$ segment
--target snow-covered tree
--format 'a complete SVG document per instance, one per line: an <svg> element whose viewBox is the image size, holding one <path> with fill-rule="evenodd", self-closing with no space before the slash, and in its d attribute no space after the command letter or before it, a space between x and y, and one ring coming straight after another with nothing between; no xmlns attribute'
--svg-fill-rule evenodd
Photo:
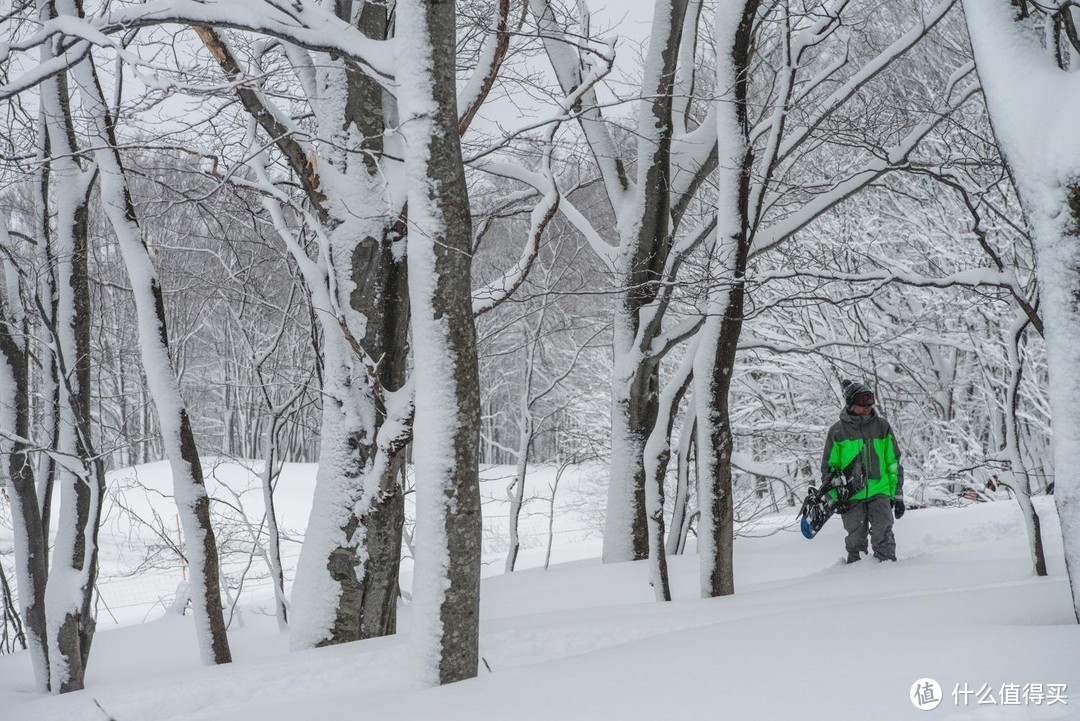
<svg viewBox="0 0 1080 721"><path fill-rule="evenodd" d="M104 464L96 454L92 437L90 370L90 295L88 269L88 206L90 189L97 171L78 155L65 75L47 79L41 86L41 110L44 121L44 136L40 139L50 159L52 181L55 185L56 230L40 240L52 246L51 256L55 259L56 317L52 327L53 353L59 385L56 442L57 478L60 488L60 513L46 594L51 689L61 693L83 688L83 679L95 627L91 606L97 571L97 535L105 486ZM56 14L46 2L37 4L42 18ZM42 64L52 59L52 48L42 46Z"/></svg>
<svg viewBox="0 0 1080 721"><path fill-rule="evenodd" d="M586 30L590 19L582 10L570 21L561 21L553 5L535 1L530 4L561 89L580 106L577 117L612 208L615 240L608 241L565 200L561 205L611 270L616 290L611 470L605 537L605 560L625 560L662 552L662 520L655 508L661 495L645 487L656 484L670 435L668 413L660 411L662 360L684 339L703 329L692 374L694 405L699 409L697 452L704 539L703 593L730 593L731 475L732 432L726 409L742 325L747 266L756 258L777 248L827 210L899 165L949 110L972 95L969 88L938 104L926 122L916 122L898 139L868 141L868 152L837 168L810 160L828 139L825 132L859 94L929 34L956 2L947 0L909 16L878 23L870 5L846 1L817 3L797 9L786 3L720 3L704 48L699 48L701 4L657 1L637 102L633 181L590 82L611 60L608 52L565 36L567 26ZM884 47L849 51L847 25L889 38ZM713 265L705 276L688 275L688 260L704 251ZM646 460L645 445L655 431L657 436ZM706 83L713 87L713 103L706 102ZM692 295L707 287L703 303ZM693 310L672 310L686 302ZM964 76L961 71L947 90Z"/></svg>
<svg viewBox="0 0 1080 721"><path fill-rule="evenodd" d="M44 533L34 466L28 453L32 444L30 438L28 325L19 278L13 263L11 237L5 225L0 230L0 252L4 253L3 263L5 296L0 300L0 430L0 450L5 466L2 471L8 500L12 506L12 520L17 540L14 551L20 611L38 690L49 690L48 642L45 611L48 548Z"/></svg>
<svg viewBox="0 0 1080 721"><path fill-rule="evenodd" d="M400 0L396 6L397 34L404 42L397 43L398 101L404 139L405 169L409 182L409 283L412 309L416 396L415 441L417 527L411 644L420 679L426 682L444 684L476 676L479 657L479 582L482 527L479 490L478 459L480 417L476 339L471 281L472 225L458 132L458 111L454 77L456 3L433 0Z"/></svg>
<svg viewBox="0 0 1080 721"><path fill-rule="evenodd" d="M861 57L843 53L835 58L823 49L839 27L849 2L823 3L816 12L796 18L783 3L776 6L778 35L771 40L753 1L737 11L729 4L718 5L716 17L716 62L718 87L726 89L715 106L719 154L717 190L717 232L709 247L719 281L709 305L694 374L698 421L699 508L702 514L700 551L702 595L730 594L734 589L732 554L733 525L731 473L732 433L729 405L737 351L744 320L749 263L777 248L822 214L904 162L911 152L948 113L971 97L973 87L953 89L969 71L961 67L945 86L945 97L926 120L915 124L903 136L844 167L830 170L822 192L799 193L793 203L787 190L790 183L811 185L814 137L862 90L924 38L955 2L946 0L922 12L884 50ZM748 86L754 82L756 55L764 64L758 68L779 68L766 77L766 97L755 97ZM773 67L760 56L772 45L779 50L779 63ZM759 122L751 124L751 98L761 109ZM829 81L846 68L849 74L834 86Z"/></svg>
<svg viewBox="0 0 1080 721"><path fill-rule="evenodd" d="M405 385L407 342L410 318L401 219L405 191L383 174L384 129L396 109L376 78L356 70L345 57L287 45L284 58L293 76L283 90L297 95L295 104L310 111L314 119L313 139L297 131L290 107L282 108L254 83L237 86L237 97L251 121L252 170L263 208L302 274L321 331L322 403L318 480L297 576L293 588L292 645L298 648L337 643L393 633L396 629L397 581L404 507L398 475L411 430L411 388ZM196 32L227 77L236 80L258 74L275 59L256 54L243 64L227 36L208 26L196 26ZM370 3L341 3L336 10L337 21L382 45L382 53L389 53L387 7ZM254 151L257 143L270 143L278 153ZM309 237L316 239L314 258L306 248ZM298 183L303 194L289 190Z"/></svg>
<svg viewBox="0 0 1080 721"><path fill-rule="evenodd" d="M1080 48L1076 32L1080 11L1074 3L1057 0L1045 3L965 0L964 7L979 76L995 134L1021 200L1034 243L1051 388L1054 466L1056 470L1055 498L1061 523L1075 613L1080 622L1080 485L1071 471L1080 465L1080 379L1074 369L1080 353L1080 149L1074 122L1080 110Z"/></svg>
<svg viewBox="0 0 1080 721"><path fill-rule="evenodd" d="M611 464L604 538L604 561L622 561L648 557L650 544L646 507L646 474L644 448L658 416L659 365L667 351L695 329L697 320L665 330L663 321L672 300L671 270L677 268L692 242L675 247L676 233L695 191L701 186L715 162L710 127L687 128L685 105L694 81L686 63L692 63L701 3L684 0L657 0L638 104L635 172L628 172L622 153L601 112L594 85L610 70L610 50L580 45L578 38L558 17L555 6L546 0L530 0L530 7L561 90L568 97L564 104L574 108L583 135L602 179L608 205L615 221L614 238L607 239L565 199L560 207L583 233L612 275L617 291L614 315ZM712 227L707 223L686 233L690 238L702 238ZM587 31L590 18L579 13L574 26ZM675 74L682 57L683 75Z"/></svg>
<svg viewBox="0 0 1080 721"><path fill-rule="evenodd" d="M49 151L69 164L75 162L73 138L85 132L105 213L121 247L135 299L143 364L157 410L166 452L170 458L180 515L188 542L192 601L194 606L200 647L206 662L228 663L230 655L222 618L218 574L218 560L198 451L170 353L168 331L162 292L140 227L118 148L115 117L105 97L88 43L76 39L60 53L53 53L51 40L62 25L84 27L83 7L73 2L39 3L40 26L52 30L28 39L22 49L41 47L39 64L3 88L7 97L44 82L41 104L48 132ZM75 662L77 656L84 658L93 624L88 613L96 559L96 504L100 496L103 469L93 453L89 433L80 433L80 426L90 429L89 402L78 396L79 364L89 358L87 342L78 343L76 326L81 323L76 305L86 292L78 284L58 275L57 288L59 302L55 327L60 401L56 427L59 453L74 454L85 467L80 489L68 495L75 506L57 531L64 569L55 579L56 593L47 594L50 633L59 652L49 656L54 690L68 690L67 682L81 684L81 670ZM58 248L67 255L56 262L75 263L78 256L74 239L68 243L71 213L60 215ZM73 171L57 195L66 203L77 202L80 181ZM76 106L86 125L76 128L68 109ZM55 461L69 474L81 475L69 459L66 468L59 455ZM86 359L66 361L64 355L77 356L81 351ZM71 598L76 589L84 589L77 602ZM6 54L19 46L18 41L4 48ZM49 91L53 78L57 78L54 92ZM67 138L67 145L58 145L59 138ZM84 198L88 182L82 184Z"/></svg>

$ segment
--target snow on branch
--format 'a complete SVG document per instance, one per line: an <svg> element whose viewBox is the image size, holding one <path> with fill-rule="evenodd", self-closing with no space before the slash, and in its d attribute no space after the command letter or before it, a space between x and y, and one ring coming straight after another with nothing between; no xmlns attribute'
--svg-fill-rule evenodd
<svg viewBox="0 0 1080 721"><path fill-rule="evenodd" d="M529 0L529 7L534 17L548 57L564 95L571 101L566 107L582 106L578 119L588 145L593 154L603 178L609 199L614 208L622 208L630 183L614 142L602 117L593 84L583 78L582 67L590 68L592 76L596 74L594 57L586 57L585 50L592 56L599 56L609 69L614 61L614 52L610 44L604 53L581 45L579 40L570 36L559 24L549 0Z"/></svg>
<svg viewBox="0 0 1080 721"><path fill-rule="evenodd" d="M36 86L45 81L65 71L70 67L82 61L89 53L92 47L92 43L85 41L79 41L66 48L62 54L57 55L37 64L30 70L12 81L0 86L0 100L5 100ZM10 50L14 47L4 43L0 43L0 64L7 64L10 60Z"/></svg>
<svg viewBox="0 0 1080 721"><path fill-rule="evenodd" d="M495 83L500 69L509 47L510 34L508 24L508 19L510 8L510 0L498 0L498 11L495 32L486 39L481 49L478 63L472 75L458 96L459 122L458 130L460 135L464 134Z"/></svg>
<svg viewBox="0 0 1080 721"><path fill-rule="evenodd" d="M287 4L268 0L160 0L116 7L98 17L82 18L63 16L44 22L37 32L17 42L0 43L0 62L6 62L13 51L23 51L36 47L58 35L79 38L86 42L73 45L84 56L90 44L117 46L107 36L134 28L175 24L209 26L235 29L275 37L307 49L332 53L340 56L393 92L393 55L390 42L371 39L356 28L310 0L293 0ZM52 75L76 62L69 52L55 59ZM19 80L19 86L30 87L25 81ZM43 71L35 68L34 75L41 75Z"/></svg>
<svg viewBox="0 0 1080 721"><path fill-rule="evenodd" d="M900 271L882 271L859 273L853 273L825 270L801 270L764 272L755 276L755 282L766 282L783 279L808 278L849 283L893 283L921 287L945 288L958 286L967 287L996 287L1020 293L1025 292L1014 273L1000 271L989 268L976 268L957 272L946 276L935 277Z"/></svg>
<svg viewBox="0 0 1080 721"><path fill-rule="evenodd" d="M781 162L787 157L824 121L860 89L916 45L944 16L956 2L956 0L944 0L920 18L919 22L898 38L887 48L860 69L830 95L806 124L800 127L780 144L777 155L777 162ZM793 53L793 59L798 58Z"/></svg>
<svg viewBox="0 0 1080 721"><path fill-rule="evenodd" d="M954 95L952 91L962 78L970 74L974 69L973 63L967 63L954 73L949 82L946 97L952 98L939 105L929 119L916 126L902 139L879 154L829 190L820 194L797 211L756 233L750 255L755 257L777 246L818 217L889 171L902 166L916 146L941 122L978 92L978 83L970 83ZM770 199L766 207L773 203Z"/></svg>
<svg viewBox="0 0 1080 721"><path fill-rule="evenodd" d="M554 149L554 137L561 124L561 120L550 125L546 133L541 173L528 171L508 163L498 163L476 164L479 168L491 173L515 179L530 185L535 192L543 195L531 213L529 231L519 260L496 281L473 291L473 315L478 316L493 309L506 300L519 288L526 278L539 252L541 235L559 208L561 197L555 181L552 160Z"/></svg>
<svg viewBox="0 0 1080 721"><path fill-rule="evenodd" d="M560 210L565 218L581 233L597 256L607 269L612 272L615 268L618 256L618 249L607 242L593 226L588 218L570 202L566 198L562 198L559 205Z"/></svg>
<svg viewBox="0 0 1080 721"><path fill-rule="evenodd" d="M981 0L964 4L971 39L995 133L1022 193L1030 206L1030 198L1040 195L1037 184L1052 188L1077 179L1072 175L1080 165L1080 135L1077 131L1077 120L1080 115L1080 72L1066 72L1057 67L1052 57L1042 48L1036 35L1014 21L1009 4Z"/></svg>
<svg viewBox="0 0 1080 721"><path fill-rule="evenodd" d="M664 332L654 337L648 351L649 358L658 359L662 358L676 346L695 335L704 323L706 315L694 315L685 318Z"/></svg>
<svg viewBox="0 0 1080 721"><path fill-rule="evenodd" d="M791 469L783 464L758 461L742 452L734 451L731 458L732 466L746 473L757 476L786 481L791 478Z"/></svg>
<svg viewBox="0 0 1080 721"><path fill-rule="evenodd" d="M530 226L520 259L497 280L473 291L473 314L478 316L490 311L506 300L519 288L526 278L539 252L541 236L558 209L560 202L560 195L552 183L541 200L533 209L530 219Z"/></svg>

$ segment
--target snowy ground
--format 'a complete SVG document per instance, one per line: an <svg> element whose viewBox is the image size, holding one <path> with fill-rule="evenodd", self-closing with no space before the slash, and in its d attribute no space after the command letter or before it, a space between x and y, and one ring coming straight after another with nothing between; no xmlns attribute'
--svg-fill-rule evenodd
<svg viewBox="0 0 1080 721"><path fill-rule="evenodd" d="M438 689L415 689L405 673L410 607L402 605L400 636L293 654L271 618L257 611L268 606L265 585L250 583L230 632L236 663L226 667L200 667L190 618L163 612L177 575L161 570L160 590L122 601L120 571L135 560L143 536L126 529L117 515L105 545L109 550L103 596L112 596L117 625L104 612L84 691L60 697L36 697L25 655L0 657L0 720L174 720L471 719L905 719L929 713L943 719L1080 719L1080 629L1072 617L1053 502L1039 504L1048 543L1050 578L1032 577L1018 511L1010 501L911 511L897 525L899 563L840 565L842 528L835 521L809 543L790 526L791 514L769 518L736 543L737 594L725 599L698 600L696 556L672 558L673 604L653 603L644 563L600 565L593 492L583 474L566 474L558 494L552 569L543 571L547 501L532 503L523 572L500 575L506 509L500 502L506 469L489 469L485 474L488 563L483 584L481 653L487 664L478 679ZM285 528L302 529L313 468L293 467L283 481L281 511ZM936 710L921 712L908 700L913 682L926 676L939 682L944 698ZM537 495L546 497L555 469L540 469L532 481ZM148 513L158 500L152 495L128 499ZM140 468L142 478L155 486L161 469ZM221 468L222 475L247 483L241 470ZM249 519L261 512L250 493Z"/></svg>

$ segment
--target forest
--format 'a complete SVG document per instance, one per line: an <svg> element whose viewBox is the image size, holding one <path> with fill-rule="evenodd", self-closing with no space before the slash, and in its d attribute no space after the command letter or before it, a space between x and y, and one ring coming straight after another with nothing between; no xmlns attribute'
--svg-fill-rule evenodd
<svg viewBox="0 0 1080 721"><path fill-rule="evenodd" d="M22 668L22 701L93 689L98 637L163 612L181 617L202 666L233 663L243 617L262 616L299 660L307 650L402 636L401 682L422 689L497 674L484 651L488 609L516 576L589 557L629 589L619 602L689 604L693 615L736 607L760 548L784 557L807 489L823 484L822 442L847 399L842 380L866 385L898 448L897 572L931 541L976 523L998 524L1014 576L981 578L1056 590L1053 621L1075 643L1080 610L1080 476L1080 310L1080 2L1059 0L11 0L0 5L0 673ZM811 544L822 569L832 568L841 520ZM120 614L119 583L166 579ZM1075 654L1052 669L1080 684ZM114 718L85 700L78 718Z"/></svg>

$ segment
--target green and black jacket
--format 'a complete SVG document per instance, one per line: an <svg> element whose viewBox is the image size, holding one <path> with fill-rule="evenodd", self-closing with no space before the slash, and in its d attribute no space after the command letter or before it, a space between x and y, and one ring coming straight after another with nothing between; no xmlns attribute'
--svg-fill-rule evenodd
<svg viewBox="0 0 1080 721"><path fill-rule="evenodd" d="M900 454L889 423L874 411L868 416L858 416L846 409L841 412L839 421L830 428L826 439L822 461L822 482L827 481L835 470L840 470L852 488L857 490L850 500L860 501L884 494L891 499L902 495L903 483L903 469L900 463Z"/></svg>

